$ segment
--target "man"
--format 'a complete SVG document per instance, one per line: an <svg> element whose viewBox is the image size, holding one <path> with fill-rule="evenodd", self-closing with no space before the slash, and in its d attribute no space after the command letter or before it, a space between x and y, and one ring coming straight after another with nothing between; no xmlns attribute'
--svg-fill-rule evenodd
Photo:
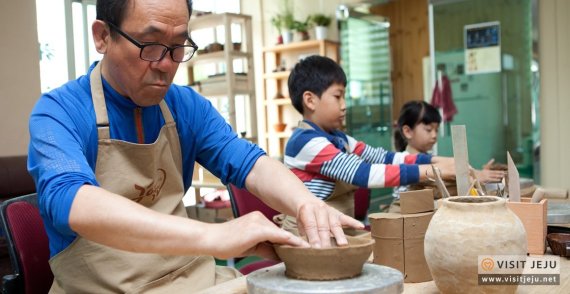
<svg viewBox="0 0 570 294"><path fill-rule="evenodd" d="M361 228L362 224L330 207L310 194L299 180L280 163L268 158L261 149L237 137L208 101L189 88L170 85L180 63L189 60L197 48L188 36L187 25L191 12L191 0L98 0L97 5L97 19L91 27L97 51L105 56L101 61L91 66L88 74L42 96L33 110L30 121L29 169L36 182L40 207L50 241L51 267L55 277L51 292L164 292L175 293L199 290L234 277L236 272L215 267L212 256L223 258L253 254L274 258L273 248L267 242L289 244L295 246L310 246L305 241L276 227L258 212L221 224L208 224L187 219L181 198L190 185L194 161L198 162L220 177L222 181L245 187L275 209L298 217L312 247L330 246L330 234L334 235L340 244L347 244L341 226Z"/></svg>

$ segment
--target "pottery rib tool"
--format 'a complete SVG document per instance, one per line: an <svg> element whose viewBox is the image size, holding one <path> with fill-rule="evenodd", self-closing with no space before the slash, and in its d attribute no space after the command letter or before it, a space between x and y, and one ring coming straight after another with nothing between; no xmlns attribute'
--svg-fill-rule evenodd
<svg viewBox="0 0 570 294"><path fill-rule="evenodd" d="M465 125L453 125L451 127L453 150L454 158L455 162L456 180L457 188L459 196L465 195L469 195L469 185L470 187L469 174L468 151L467 147L466 130Z"/></svg>
<svg viewBox="0 0 570 294"><path fill-rule="evenodd" d="M530 202L533 203L538 203L545 197L545 193L546 194L544 189L539 187L539 188L536 189L533 194Z"/></svg>
<svg viewBox="0 0 570 294"><path fill-rule="evenodd" d="M470 168L469 171L470 176L473 178L473 184L474 188L479 196L484 196L486 195L485 190L484 190L476 176L475 171L473 168Z"/></svg>
<svg viewBox="0 0 570 294"><path fill-rule="evenodd" d="M432 165L432 169L434 176L434 180L438 189L439 189L442 196L442 198L446 198L450 197L449 191L447 189L441 177L441 172L439 169Z"/></svg>
<svg viewBox="0 0 570 294"><path fill-rule="evenodd" d="M509 201L514 202L520 202L520 180L518 171L511 156L509 152L507 152L508 170L508 187Z"/></svg>

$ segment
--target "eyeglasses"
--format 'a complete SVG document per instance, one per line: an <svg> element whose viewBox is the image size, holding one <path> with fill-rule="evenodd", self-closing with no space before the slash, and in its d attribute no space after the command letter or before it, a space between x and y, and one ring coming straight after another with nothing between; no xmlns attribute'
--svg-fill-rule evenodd
<svg viewBox="0 0 570 294"><path fill-rule="evenodd" d="M139 57L143 60L153 62L162 60L168 51L172 60L179 63L187 61L191 59L198 48L198 47L188 36L186 44L182 45L177 45L170 47L160 43L146 43L142 44L121 30L111 22L107 22L110 28L118 32L118 33L140 49L140 53Z"/></svg>

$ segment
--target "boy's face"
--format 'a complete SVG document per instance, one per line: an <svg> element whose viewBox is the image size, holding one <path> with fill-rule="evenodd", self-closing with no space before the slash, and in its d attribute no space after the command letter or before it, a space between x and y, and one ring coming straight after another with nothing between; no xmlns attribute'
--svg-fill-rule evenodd
<svg viewBox="0 0 570 294"><path fill-rule="evenodd" d="M420 152L425 153L431 150L437 141L439 123L433 123L429 124L419 123L412 129L406 126L407 130L404 130L404 134L408 142L409 146L419 151Z"/></svg>
<svg viewBox="0 0 570 294"><path fill-rule="evenodd" d="M345 87L341 84L333 84L322 93L320 99L315 94L311 93L313 97L307 101L307 106L310 110L310 117L306 117L315 124L325 131L330 132L337 129L340 129L343 125L346 113L345 92Z"/></svg>

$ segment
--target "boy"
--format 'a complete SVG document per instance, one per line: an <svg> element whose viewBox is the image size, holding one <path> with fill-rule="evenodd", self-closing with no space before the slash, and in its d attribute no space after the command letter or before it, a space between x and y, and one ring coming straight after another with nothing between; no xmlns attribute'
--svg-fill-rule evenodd
<svg viewBox="0 0 570 294"><path fill-rule="evenodd" d="M354 215L354 192L357 187L368 187L372 188L391 187L416 183L426 179L427 174L431 172L430 163L439 167L444 178L454 177L454 162L452 158L435 157L425 154L394 153L381 148L372 147L347 135L340 130L346 114L345 89L347 82L345 74L340 66L330 58L319 56L310 56L299 62L290 74L288 82L289 93L293 106L303 115L303 119L288 141L285 152L285 163L304 183L307 188L316 196L347 215ZM284 215L281 219L284 228L297 234L295 218Z"/></svg>

